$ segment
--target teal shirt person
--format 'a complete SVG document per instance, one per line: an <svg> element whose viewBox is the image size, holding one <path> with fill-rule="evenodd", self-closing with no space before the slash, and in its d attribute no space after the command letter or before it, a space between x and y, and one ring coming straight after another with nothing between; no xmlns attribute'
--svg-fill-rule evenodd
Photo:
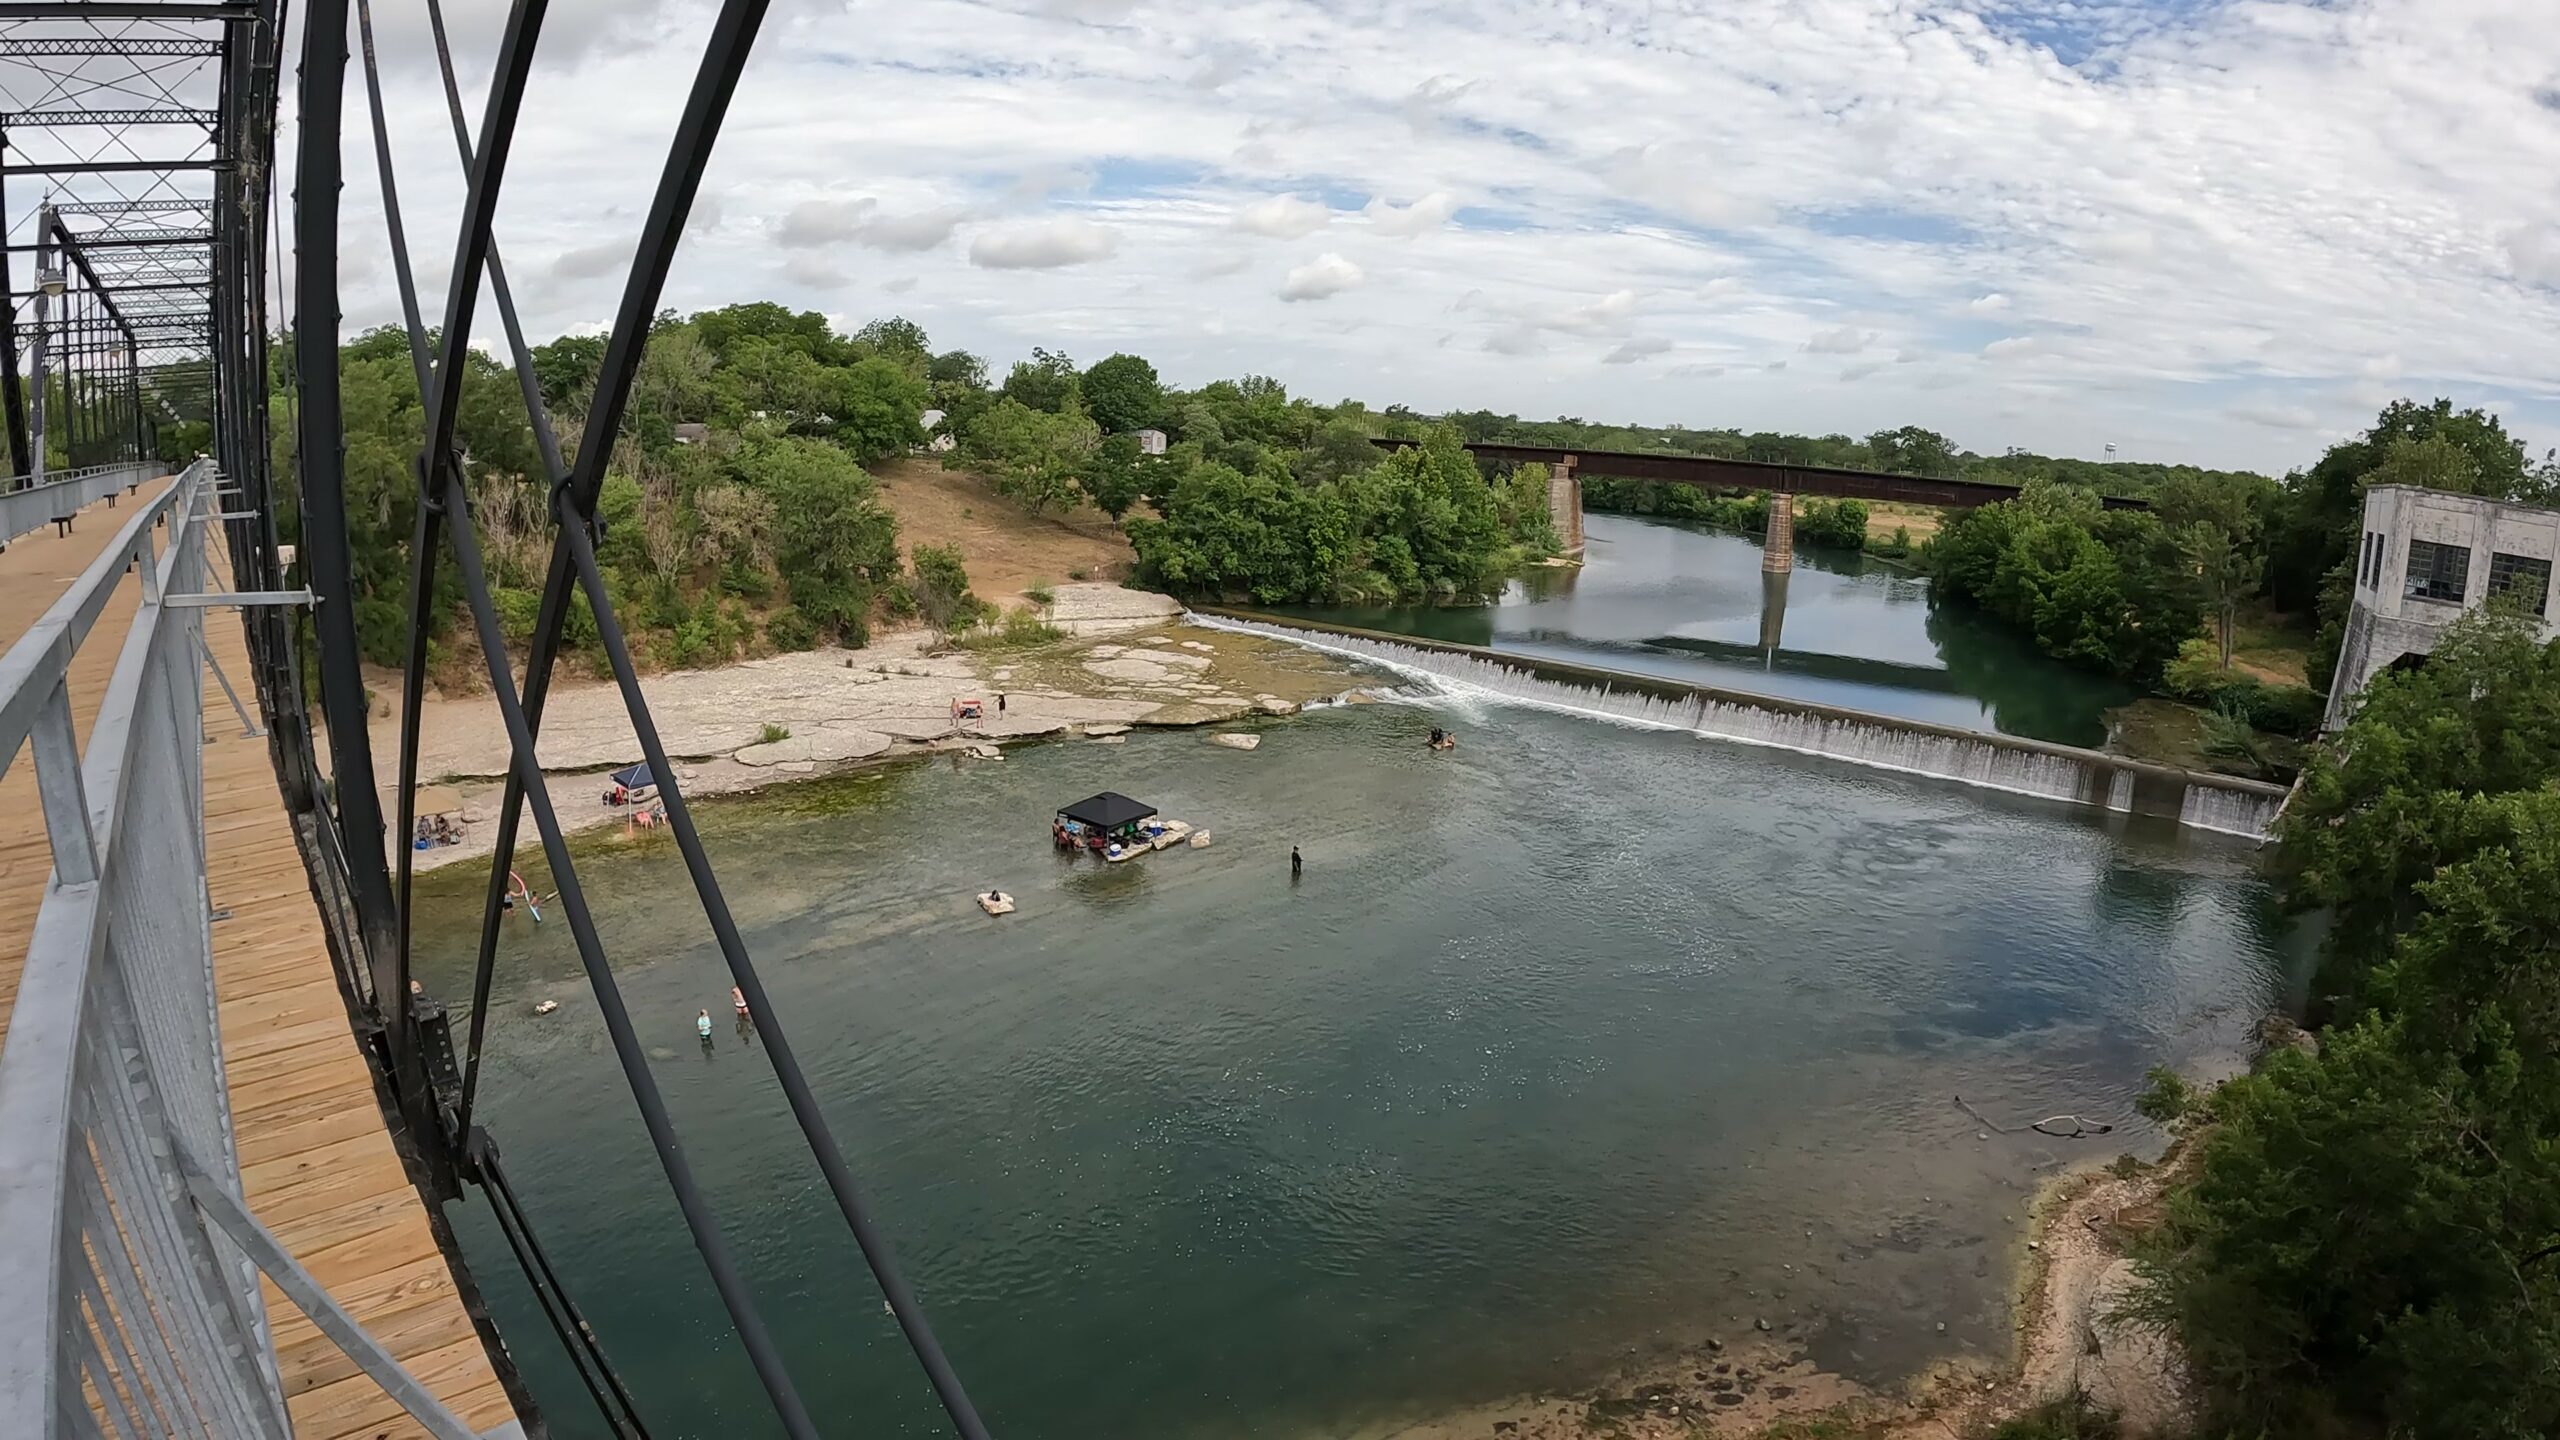
<svg viewBox="0 0 2560 1440"><path fill-rule="evenodd" d="M713 1027L709 1012L705 1010L699 1013L697 1021L697 1031L699 1036L703 1041L707 1042L711 1039Z"/></svg>

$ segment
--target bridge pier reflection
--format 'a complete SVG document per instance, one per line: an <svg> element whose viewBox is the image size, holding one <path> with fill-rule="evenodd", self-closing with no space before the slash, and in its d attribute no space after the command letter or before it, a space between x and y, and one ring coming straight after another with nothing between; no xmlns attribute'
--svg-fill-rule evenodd
<svg viewBox="0 0 2560 1440"><path fill-rule="evenodd" d="M1762 599L1758 642L1765 666L1773 666L1775 657L1782 645L1782 636L1791 571L1787 569L1768 569L1764 565L1762 580Z"/></svg>

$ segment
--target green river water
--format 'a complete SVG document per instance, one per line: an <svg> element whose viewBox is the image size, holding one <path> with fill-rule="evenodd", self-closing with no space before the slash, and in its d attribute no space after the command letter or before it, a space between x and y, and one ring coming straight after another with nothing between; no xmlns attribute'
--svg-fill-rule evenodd
<svg viewBox="0 0 2560 1440"><path fill-rule="evenodd" d="M1015 748L1004 762L922 763L699 806L727 894L843 1145L990 1424L1007 1438L1326 1436L1538 1390L1566 1389L1769 1322L1832 1370L1887 1382L1952 1353L2001 1353L2023 1201L2055 1166L2161 1143L2129 1110L2145 1066L2227 1063L2296 966L2249 847L2176 827L1459 696L1423 695L1272 722L1251 754L1182 730ZM584 841L584 883L677 1122L812 1406L831 1434L943 1434L937 1412L794 1130L763 1052L728 1019L726 975L670 843ZM482 1109L557 1260L661 1438L779 1433L667 1194L561 922L507 921ZM490 1304L561 1437L603 1433L477 1198L450 1211ZM1216 843L1111 867L1054 853L1046 823L1058 805L1107 786L1213 829ZM425 879L420 971L439 995L465 997L479 883L464 865ZM2103 1142L1983 1133L1952 1097L2014 1122L2064 1110L2130 1122ZM1020 913L988 920L969 901L991 885L1017 894ZM1457 725L1463 748L1434 757L1420 743L1433 724ZM707 1052L691 1033L700 1008L719 1019Z"/></svg>

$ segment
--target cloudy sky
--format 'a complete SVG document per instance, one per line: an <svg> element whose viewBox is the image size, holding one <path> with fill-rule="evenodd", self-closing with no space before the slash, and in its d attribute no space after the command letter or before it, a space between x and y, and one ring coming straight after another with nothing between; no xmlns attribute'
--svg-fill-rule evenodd
<svg viewBox="0 0 2560 1440"><path fill-rule="evenodd" d="M2547 0L1754 0L1405 3L777 0L721 143L668 295L679 309L768 297L853 324L897 312L1003 366L1039 343L1087 360L1132 349L1180 384L1259 371L1311 396L1631 421L1855 433L1921 422L1970 447L2290 468L2400 394L2444 394L2500 410L2537 448L2560 443L2560 27ZM554 0L499 228L538 335L605 323L714 8L703 0ZM382 0L382 47L401 183L425 277L440 292L461 185L417 5ZM346 239L350 327L395 315L361 110L350 112ZM474 118L499 0L454 0Z"/></svg>

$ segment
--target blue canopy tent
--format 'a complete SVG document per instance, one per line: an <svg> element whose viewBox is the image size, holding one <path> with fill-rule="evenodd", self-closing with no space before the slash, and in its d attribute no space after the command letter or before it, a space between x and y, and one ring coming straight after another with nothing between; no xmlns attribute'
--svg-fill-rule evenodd
<svg viewBox="0 0 2560 1440"><path fill-rule="evenodd" d="M645 761L623 769L613 772L611 778L618 785L634 791L653 787L655 782L650 766Z"/></svg>

